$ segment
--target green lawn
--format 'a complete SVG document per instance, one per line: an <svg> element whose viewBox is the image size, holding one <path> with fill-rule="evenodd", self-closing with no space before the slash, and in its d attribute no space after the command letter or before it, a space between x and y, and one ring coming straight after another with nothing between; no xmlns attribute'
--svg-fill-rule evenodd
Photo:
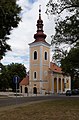
<svg viewBox="0 0 79 120"><path fill-rule="evenodd" d="M0 120L79 120L79 100L75 99L76 100L71 99L73 100L56 100L50 101L40 102L28 104L23 105L15 107L14 106L12 107L7 107L6 109L2 108L0 108Z"/></svg>

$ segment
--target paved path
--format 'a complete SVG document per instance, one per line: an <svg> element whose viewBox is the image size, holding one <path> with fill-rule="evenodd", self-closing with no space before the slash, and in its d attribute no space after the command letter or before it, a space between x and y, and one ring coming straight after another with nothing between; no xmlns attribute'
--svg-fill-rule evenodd
<svg viewBox="0 0 79 120"><path fill-rule="evenodd" d="M0 107L10 106L13 105L17 105L15 104L19 105L24 103L28 103L33 102L47 100L57 100L70 99L71 100L72 99L76 100L74 99L79 99L79 96L72 96L68 97L70 96L60 95L52 95L50 96L41 96L27 97L19 97L15 98L17 97L13 98L9 98L9 97L4 98L0 98Z"/></svg>

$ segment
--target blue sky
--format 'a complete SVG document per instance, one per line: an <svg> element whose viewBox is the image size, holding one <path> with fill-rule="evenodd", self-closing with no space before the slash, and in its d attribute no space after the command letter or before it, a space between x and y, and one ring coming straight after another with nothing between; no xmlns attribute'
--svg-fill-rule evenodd
<svg viewBox="0 0 79 120"><path fill-rule="evenodd" d="M34 38L33 37L37 30L36 26L39 13L39 5L41 5L42 13L42 17L44 25L44 33L47 34L47 39L45 40L49 43L51 43L51 37L50 37L53 33L54 35L54 18L49 17L51 18L49 20L48 16L45 13L46 9L46 5L49 0L18 0L18 3L22 8L21 14L20 14L22 18L22 20L19 24L17 28L16 28L11 31L10 40L8 42L9 45L11 45L12 51L7 52L5 57L0 61L5 65L13 63L11 62L16 63L20 63L24 64L27 69L29 70L29 46L28 44L34 41Z"/></svg>
<svg viewBox="0 0 79 120"><path fill-rule="evenodd" d="M28 0L29 2L33 4L33 3L37 1L38 0Z"/></svg>

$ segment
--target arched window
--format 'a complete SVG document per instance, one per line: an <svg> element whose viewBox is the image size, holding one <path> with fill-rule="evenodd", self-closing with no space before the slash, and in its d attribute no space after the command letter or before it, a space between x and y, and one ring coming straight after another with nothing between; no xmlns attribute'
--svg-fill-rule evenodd
<svg viewBox="0 0 79 120"><path fill-rule="evenodd" d="M37 58L37 51L34 51L34 60L38 59Z"/></svg>
<svg viewBox="0 0 79 120"><path fill-rule="evenodd" d="M38 78L37 77L37 73L35 71L34 73L34 79Z"/></svg>
<svg viewBox="0 0 79 120"><path fill-rule="evenodd" d="M45 52L45 57L44 55L46 61L47 59L47 52Z"/></svg>

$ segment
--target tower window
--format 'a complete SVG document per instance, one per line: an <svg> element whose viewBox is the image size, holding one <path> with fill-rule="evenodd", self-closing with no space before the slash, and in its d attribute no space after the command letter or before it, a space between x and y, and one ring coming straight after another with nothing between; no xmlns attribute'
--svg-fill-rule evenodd
<svg viewBox="0 0 79 120"><path fill-rule="evenodd" d="M37 51L34 51L34 60L38 59L37 58Z"/></svg>
<svg viewBox="0 0 79 120"><path fill-rule="evenodd" d="M34 73L34 79L38 78L37 77L37 73L35 71Z"/></svg>
<svg viewBox="0 0 79 120"><path fill-rule="evenodd" d="M47 60L47 52L45 52L45 60Z"/></svg>

